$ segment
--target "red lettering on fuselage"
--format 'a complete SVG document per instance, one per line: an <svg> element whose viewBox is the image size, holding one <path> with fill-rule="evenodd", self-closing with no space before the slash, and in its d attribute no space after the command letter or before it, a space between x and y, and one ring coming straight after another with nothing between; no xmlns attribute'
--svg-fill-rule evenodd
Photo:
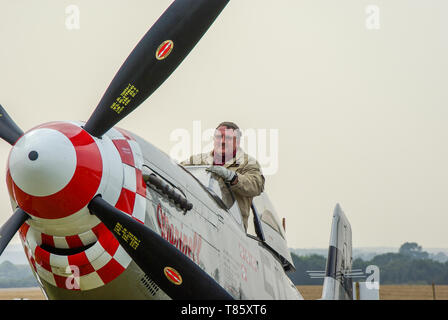
<svg viewBox="0 0 448 320"><path fill-rule="evenodd" d="M256 272L258 271L258 263L254 256L240 243L239 242L240 255L241 259L248 265Z"/></svg>
<svg viewBox="0 0 448 320"><path fill-rule="evenodd" d="M202 239L195 231L192 237L184 233L180 230L174 224L170 223L168 216L163 212L160 202L157 207L157 222L159 227L161 231L161 237L165 239L184 254L194 261L195 263L199 263L199 256L201 249Z"/></svg>

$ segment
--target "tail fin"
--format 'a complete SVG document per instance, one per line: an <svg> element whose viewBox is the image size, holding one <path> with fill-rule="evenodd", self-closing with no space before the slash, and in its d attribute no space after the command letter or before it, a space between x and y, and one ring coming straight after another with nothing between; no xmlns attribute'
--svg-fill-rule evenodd
<svg viewBox="0 0 448 320"><path fill-rule="evenodd" d="M330 300L353 300L353 289L352 278L350 277L352 266L352 234L350 224L339 204L337 204L334 210L331 231L330 242L323 288L321 299Z"/></svg>

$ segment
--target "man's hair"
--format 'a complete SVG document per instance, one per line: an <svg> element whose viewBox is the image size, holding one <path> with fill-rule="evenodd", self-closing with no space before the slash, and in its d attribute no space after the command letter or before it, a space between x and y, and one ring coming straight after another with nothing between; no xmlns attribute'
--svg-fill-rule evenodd
<svg viewBox="0 0 448 320"><path fill-rule="evenodd" d="M237 138L240 138L241 136L241 131L239 127L234 123L232 122L226 121L221 123L215 128L217 129L222 126L225 126L226 128L235 130L237 134Z"/></svg>

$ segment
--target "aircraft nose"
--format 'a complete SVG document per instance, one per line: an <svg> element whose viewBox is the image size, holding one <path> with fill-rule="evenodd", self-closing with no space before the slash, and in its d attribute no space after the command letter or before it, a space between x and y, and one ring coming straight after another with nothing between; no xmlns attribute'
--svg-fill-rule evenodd
<svg viewBox="0 0 448 320"><path fill-rule="evenodd" d="M66 123L58 123L40 127L28 132L18 140L12 149L9 156L7 177L10 194L20 207L32 216L48 219L55 219L67 216L81 209L93 198L101 180L102 168L101 156L94 140L89 134L77 126Z"/></svg>

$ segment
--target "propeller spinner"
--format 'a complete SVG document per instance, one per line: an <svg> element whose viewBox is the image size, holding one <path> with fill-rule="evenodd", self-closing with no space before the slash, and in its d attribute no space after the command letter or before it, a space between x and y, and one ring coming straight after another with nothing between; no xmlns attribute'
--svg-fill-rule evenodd
<svg viewBox="0 0 448 320"><path fill-rule="evenodd" d="M15 144L10 152L8 164L7 179L8 188L11 196L21 208L34 217L48 219L57 219L66 217L77 212L88 204L95 195L99 187L102 175L102 158L98 147L93 138L85 131L73 124L60 122L56 122L37 127L23 135Z"/></svg>

